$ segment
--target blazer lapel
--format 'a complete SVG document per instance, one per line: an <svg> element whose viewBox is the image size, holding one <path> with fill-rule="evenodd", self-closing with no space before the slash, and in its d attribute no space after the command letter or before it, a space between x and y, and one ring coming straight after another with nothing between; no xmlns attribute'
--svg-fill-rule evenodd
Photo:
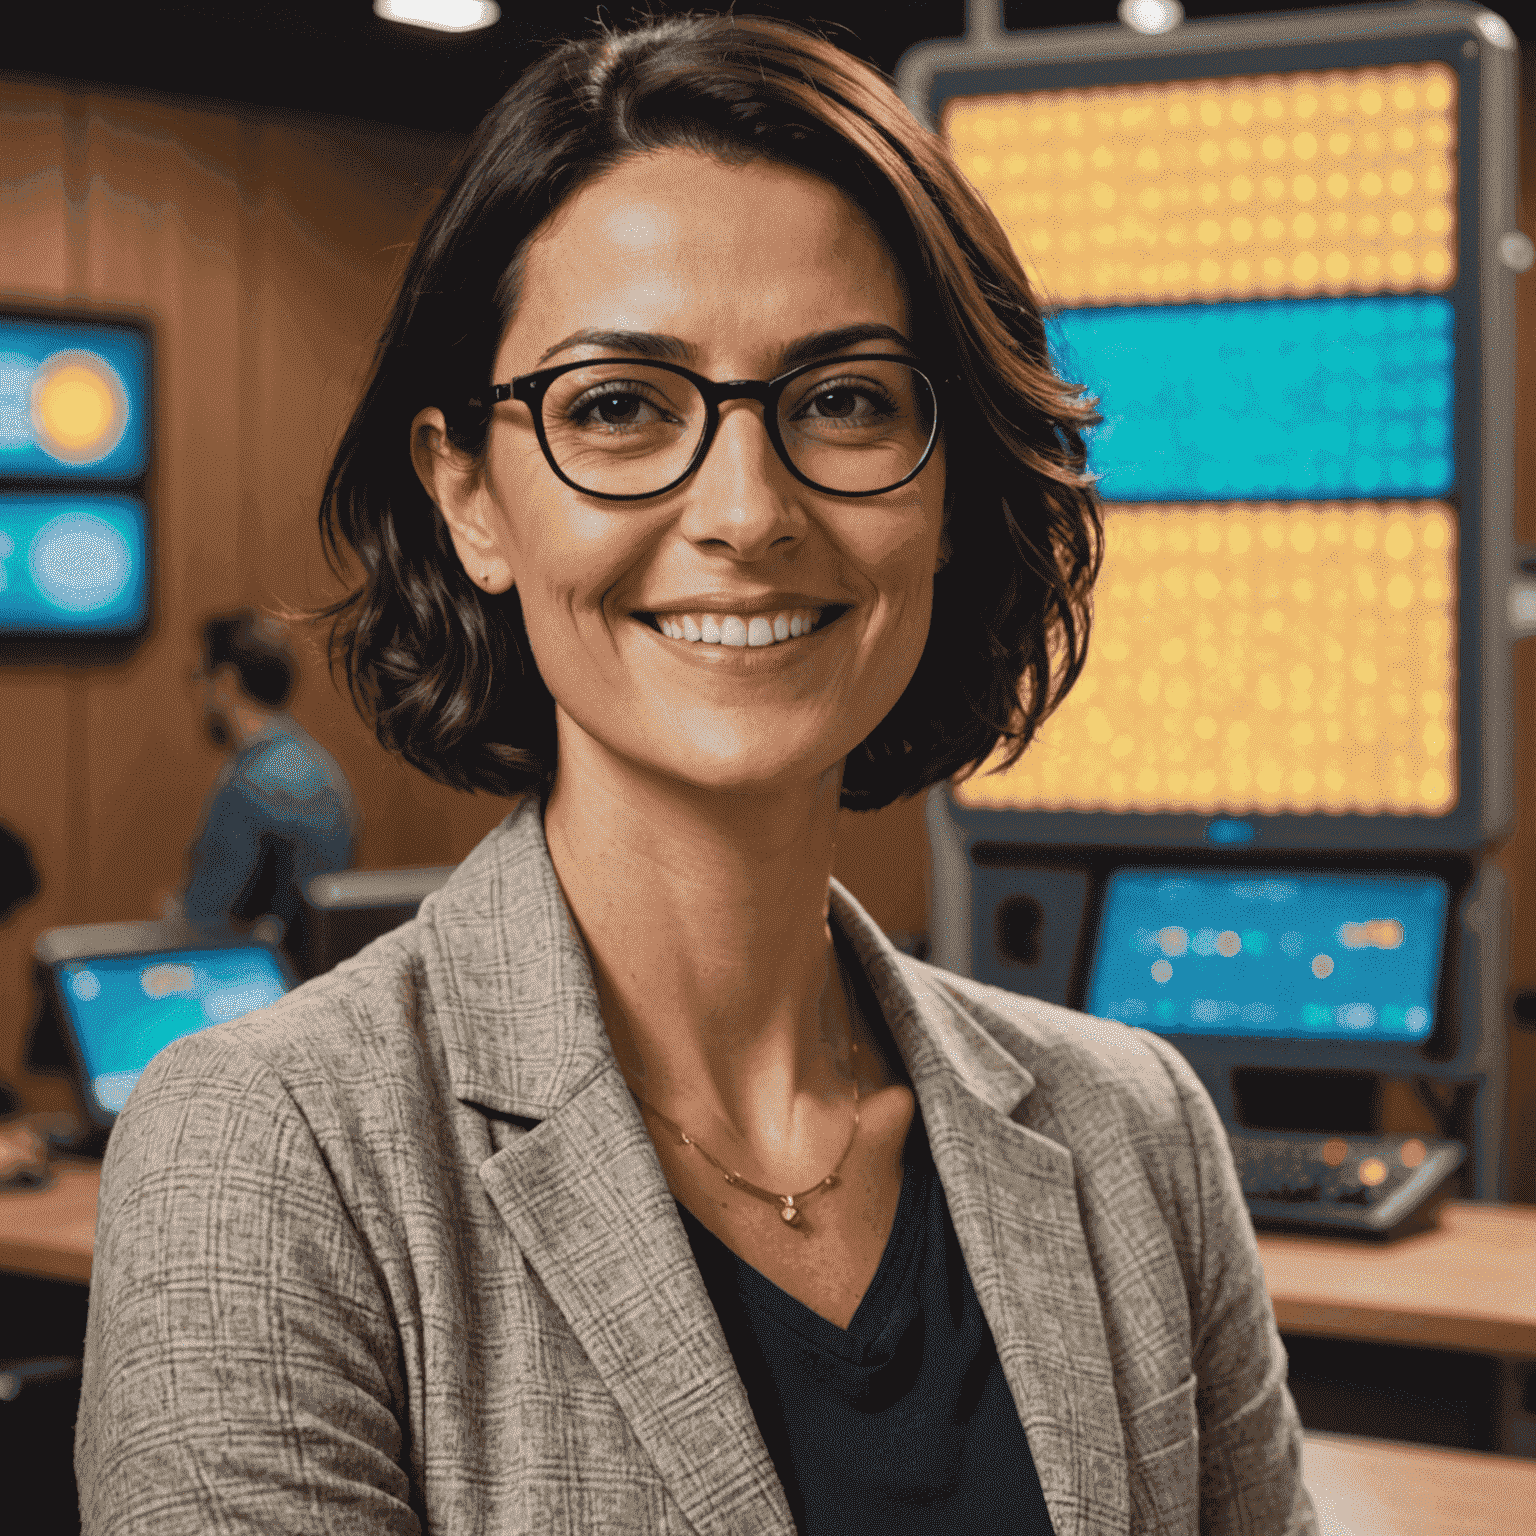
<svg viewBox="0 0 1536 1536"><path fill-rule="evenodd" d="M644 1125L616 1067L602 1024L589 963L570 919L544 840L541 805L530 795L422 907L425 964L450 1077L459 1100L532 1125L480 1166L481 1179L499 1212L688 1519L703 1533L793 1533L793 1521ZM1071 1155L1057 1143L1017 1122L1034 1082L1028 1071L915 966L910 969L856 902L834 880L830 912L867 973L914 1085L959 1241L1029 1441L1057 1536L1121 1536L1129 1529L1129 1477L1095 1274L1078 1212Z"/></svg>
<svg viewBox="0 0 1536 1536"><path fill-rule="evenodd" d="M550 861L537 797L529 796L422 907L428 976L450 1078L460 1101L529 1126L480 1165L479 1175L496 1208L688 1520L708 1536L794 1536L792 1517L649 1137L611 1053L587 957Z"/></svg>
<svg viewBox="0 0 1536 1536"><path fill-rule="evenodd" d="M690 1522L701 1532L794 1534L792 1517L643 1123L616 1068L601 1073L548 1119L495 1154L480 1168L481 1179L507 1225Z"/></svg>
<svg viewBox="0 0 1536 1536"><path fill-rule="evenodd" d="M1129 1481L1115 1385L1095 1274L1078 1210L1071 1154L1062 1146L1011 1118L1035 1085L1027 1069L1005 1052L940 990L918 978L848 894L833 884L833 911L865 967L911 1077L959 1242L1030 1445L1057 1536L1123 1536L1130 1524Z"/></svg>

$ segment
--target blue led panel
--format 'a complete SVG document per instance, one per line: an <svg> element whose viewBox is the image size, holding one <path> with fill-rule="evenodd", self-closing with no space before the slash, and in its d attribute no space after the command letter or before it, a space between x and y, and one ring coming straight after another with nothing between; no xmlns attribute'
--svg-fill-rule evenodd
<svg viewBox="0 0 1536 1536"><path fill-rule="evenodd" d="M148 338L136 330L120 326L69 322L48 323L0 315L0 478L132 479L143 473L148 459L150 362Z"/></svg>
<svg viewBox="0 0 1536 1536"><path fill-rule="evenodd" d="M1246 499L1391 498L1442 495L1453 486L1453 309L1444 297L1387 297L1067 310L1059 313L1054 351L1063 373L1100 397L1104 423L1090 434L1090 459L1106 498L1113 501Z"/></svg>
<svg viewBox="0 0 1536 1536"><path fill-rule="evenodd" d="M255 946L106 956L63 964L60 990L93 1090L103 1109L120 1112L133 1085L154 1056L174 1040L269 1005L289 990L279 964L268 949Z"/></svg>
<svg viewBox="0 0 1536 1536"><path fill-rule="evenodd" d="M0 637L23 635L112 635L133 632L146 621L148 605L146 507L134 497L91 495L0 495Z"/></svg>
<svg viewBox="0 0 1536 1536"><path fill-rule="evenodd" d="M1293 872L1219 872L1137 869L1116 871L1108 882L1085 1010L1164 1033L1415 1044L1432 1032L1448 899L1445 883L1430 876L1364 876Z"/></svg>

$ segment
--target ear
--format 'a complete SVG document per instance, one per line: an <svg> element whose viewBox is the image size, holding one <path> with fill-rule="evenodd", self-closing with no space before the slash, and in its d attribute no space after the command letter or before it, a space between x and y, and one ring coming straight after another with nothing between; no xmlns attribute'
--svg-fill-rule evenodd
<svg viewBox="0 0 1536 1536"><path fill-rule="evenodd" d="M514 575L501 549L488 490L473 461L449 442L445 418L437 407L421 410L412 421L410 447L413 466L427 493L444 518L456 552L471 581L489 593L505 593L514 583Z"/></svg>

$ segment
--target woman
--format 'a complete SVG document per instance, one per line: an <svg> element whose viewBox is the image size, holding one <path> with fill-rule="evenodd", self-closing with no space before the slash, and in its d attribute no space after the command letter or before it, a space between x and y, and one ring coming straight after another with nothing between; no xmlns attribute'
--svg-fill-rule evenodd
<svg viewBox="0 0 1536 1536"><path fill-rule="evenodd" d="M560 48L526 74L484 122L419 243L325 493L324 525L366 574L336 611L335 650L382 741L442 781L525 797L412 922L271 1009L179 1042L151 1065L118 1123L105 1167L77 1459L87 1531L249 1529L396 1532L1299 1531L1313 1529L1282 1352L1221 1128L1189 1068L1157 1038L962 980L899 955L830 874L838 807L877 808L1025 742L1080 669L1100 529L1080 436L1091 409L1051 373L1038 308L996 222L878 75L819 39L763 20L671 19Z"/></svg>

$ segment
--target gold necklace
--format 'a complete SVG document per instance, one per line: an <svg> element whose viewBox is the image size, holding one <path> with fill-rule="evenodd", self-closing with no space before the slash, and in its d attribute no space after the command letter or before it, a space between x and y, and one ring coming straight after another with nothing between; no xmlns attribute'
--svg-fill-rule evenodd
<svg viewBox="0 0 1536 1536"><path fill-rule="evenodd" d="M736 1171L721 1163L677 1124L651 1104L629 1083L630 1090L641 1104L679 1136L682 1145L694 1148L723 1175L727 1183L779 1208L779 1214L786 1225L797 1226L802 1213L801 1201L836 1186L841 1169L856 1139L860 1121L857 1069L855 1064L853 1073L854 1119L847 1145L832 1172L818 1183L801 1192L781 1194L764 1189L746 1180ZM857 1044L849 1039L850 1056L857 1052Z"/></svg>

